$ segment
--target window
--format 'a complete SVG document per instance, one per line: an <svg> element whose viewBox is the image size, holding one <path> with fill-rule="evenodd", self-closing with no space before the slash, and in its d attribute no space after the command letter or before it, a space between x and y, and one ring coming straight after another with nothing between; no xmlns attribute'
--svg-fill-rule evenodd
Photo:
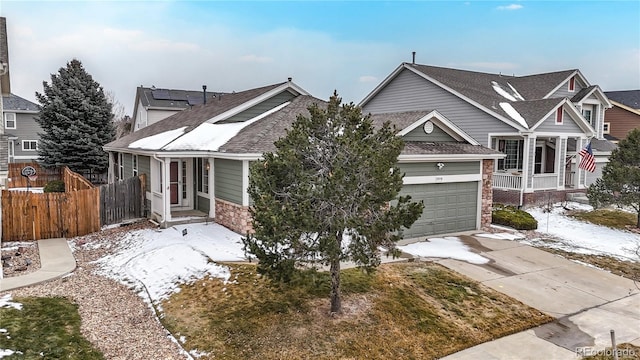
<svg viewBox="0 0 640 360"><path fill-rule="evenodd" d="M563 123L563 109L564 108L560 107L557 109L556 116L556 124L560 124L559 125Z"/></svg>
<svg viewBox="0 0 640 360"><path fill-rule="evenodd" d="M138 176L138 155L132 155L132 174L134 177Z"/></svg>
<svg viewBox="0 0 640 360"><path fill-rule="evenodd" d="M182 161L181 164L182 171L181 174L182 185L181 188L182 195L182 199L187 199L187 165L186 161Z"/></svg>
<svg viewBox="0 0 640 360"><path fill-rule="evenodd" d="M8 143L8 161L9 163L13 163L15 159L14 160L15 150L15 145L13 140L9 140Z"/></svg>
<svg viewBox="0 0 640 360"><path fill-rule="evenodd" d="M575 89L575 77L571 77L569 81L568 87L568 91L573 92Z"/></svg>
<svg viewBox="0 0 640 360"><path fill-rule="evenodd" d="M208 159L197 158L197 190L200 192L208 194L209 190L209 163Z"/></svg>
<svg viewBox="0 0 640 360"><path fill-rule="evenodd" d="M118 153L118 180L123 180L124 178L124 164L123 157L124 159L123 153Z"/></svg>
<svg viewBox="0 0 640 360"><path fill-rule="evenodd" d="M37 147L38 141L36 140L22 140L22 150L25 151L37 151L38 145Z"/></svg>
<svg viewBox="0 0 640 360"><path fill-rule="evenodd" d="M523 154L524 144L523 140L499 140L499 150L508 156L504 159L498 159L498 170L522 170L523 160Z"/></svg>
<svg viewBox="0 0 640 360"><path fill-rule="evenodd" d="M583 109L582 112L583 117L587 120L589 124L592 124L592 110L590 109Z"/></svg>
<svg viewBox="0 0 640 360"><path fill-rule="evenodd" d="M4 115L4 119L5 129L16 129L16 114L14 113L5 113Z"/></svg>
<svg viewBox="0 0 640 360"><path fill-rule="evenodd" d="M610 124L609 122L605 122L603 125L603 133L605 134L609 134L610 132Z"/></svg>

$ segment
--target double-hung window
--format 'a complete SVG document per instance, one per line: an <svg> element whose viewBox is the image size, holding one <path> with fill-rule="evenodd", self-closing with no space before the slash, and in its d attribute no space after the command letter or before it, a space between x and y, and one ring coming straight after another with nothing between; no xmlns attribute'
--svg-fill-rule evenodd
<svg viewBox="0 0 640 360"><path fill-rule="evenodd" d="M4 121L5 129L16 129L16 114L14 113L4 113Z"/></svg>

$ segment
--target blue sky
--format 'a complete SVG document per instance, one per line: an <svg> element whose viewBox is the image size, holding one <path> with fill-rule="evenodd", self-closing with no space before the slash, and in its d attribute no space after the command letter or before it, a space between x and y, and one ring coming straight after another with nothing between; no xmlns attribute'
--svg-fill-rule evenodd
<svg viewBox="0 0 640 360"><path fill-rule="evenodd" d="M128 114L132 111L136 85L198 90L205 83L210 90L237 91L283 81L289 76L315 96L326 99L336 88L344 100L358 102L403 61L411 61L411 52L416 50L418 63L480 71L521 75L542 72L579 68L591 83L600 85L604 90L640 89L640 1L446 1L388 1L286 1L227 2L223 1L118 1L84 2L52 1L42 2L1 0L0 15L7 18L12 92L33 101L35 91L42 91L42 83L72 58L78 58L92 75L125 106Z"/></svg>

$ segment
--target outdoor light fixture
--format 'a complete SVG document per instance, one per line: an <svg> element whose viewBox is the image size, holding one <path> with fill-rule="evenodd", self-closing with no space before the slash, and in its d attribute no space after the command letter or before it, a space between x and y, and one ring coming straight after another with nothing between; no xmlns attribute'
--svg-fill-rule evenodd
<svg viewBox="0 0 640 360"><path fill-rule="evenodd" d="M444 168L445 164L441 162L437 163L436 165L438 168L438 170L442 170Z"/></svg>
<svg viewBox="0 0 640 360"><path fill-rule="evenodd" d="M208 171L210 170L210 164L209 159L206 159L205 169Z"/></svg>

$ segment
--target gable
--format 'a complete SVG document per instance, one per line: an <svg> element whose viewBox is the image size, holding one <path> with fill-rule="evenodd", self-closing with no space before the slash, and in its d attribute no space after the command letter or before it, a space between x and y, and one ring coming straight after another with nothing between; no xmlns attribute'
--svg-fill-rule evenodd
<svg viewBox="0 0 640 360"><path fill-rule="evenodd" d="M457 140L447 133L441 127L430 120L426 120L420 125L415 128L404 135L403 138L406 141L431 142L457 142ZM432 125L426 125L426 131L425 128L425 123L429 123ZM430 133L425 132L430 129Z"/></svg>
<svg viewBox="0 0 640 360"><path fill-rule="evenodd" d="M583 89L589 86L586 82L582 77L578 71L571 77L570 77L560 84L558 88L550 94L547 98L551 98L566 97L571 98ZM574 87L573 91L569 91L569 85L572 77L574 80Z"/></svg>
<svg viewBox="0 0 640 360"><path fill-rule="evenodd" d="M423 110L436 110L482 145L487 145L487 132L512 132L516 129L484 111L407 69L403 69L363 105L363 113L369 113L374 114Z"/></svg>
<svg viewBox="0 0 640 360"><path fill-rule="evenodd" d="M289 101L290 101L297 96L289 91L284 91L245 110L224 120L217 122L220 123L226 123L241 122L246 121L253 118Z"/></svg>
<svg viewBox="0 0 640 360"><path fill-rule="evenodd" d="M535 129L536 132L563 133L568 133L575 134L580 133L582 135L583 131L573 117L576 114L571 114L565 109L563 112L563 119L562 124L556 124L556 111L553 111L550 115L545 118L543 122L538 125Z"/></svg>

